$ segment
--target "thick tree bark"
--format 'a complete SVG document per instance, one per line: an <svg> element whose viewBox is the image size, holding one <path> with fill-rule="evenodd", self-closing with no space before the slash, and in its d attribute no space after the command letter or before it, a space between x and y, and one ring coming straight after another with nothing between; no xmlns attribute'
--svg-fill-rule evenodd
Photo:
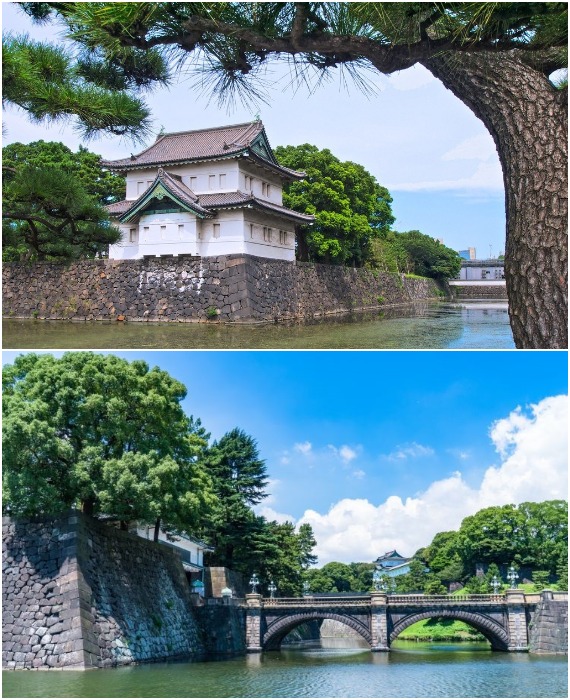
<svg viewBox="0 0 570 700"><path fill-rule="evenodd" d="M484 122L494 139L502 166L506 198L506 228L505 273L509 303L509 312L515 343L518 348L567 348L567 275L568 253L567 224L567 113L566 92L553 87L546 75L522 62L516 52L474 54L454 52L430 58L421 62Z"/></svg>

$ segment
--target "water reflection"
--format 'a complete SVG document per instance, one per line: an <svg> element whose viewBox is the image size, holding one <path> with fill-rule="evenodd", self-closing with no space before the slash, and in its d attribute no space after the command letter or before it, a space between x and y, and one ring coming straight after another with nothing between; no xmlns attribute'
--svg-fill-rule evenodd
<svg viewBox="0 0 570 700"><path fill-rule="evenodd" d="M510 329L506 302L458 303L424 302L407 306L366 313L327 317L304 322L269 324L141 323L77 322L3 319L3 349L67 348L72 349L122 349L137 348L190 349L229 348L266 349L343 349L506 348L514 347Z"/></svg>

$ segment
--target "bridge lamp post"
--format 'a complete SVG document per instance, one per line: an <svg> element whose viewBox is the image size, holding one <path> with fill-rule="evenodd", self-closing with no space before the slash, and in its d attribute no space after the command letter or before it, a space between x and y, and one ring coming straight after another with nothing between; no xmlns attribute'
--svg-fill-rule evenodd
<svg viewBox="0 0 570 700"><path fill-rule="evenodd" d="M377 591L383 590L382 583L382 576L380 566L376 565L375 569L372 576L373 588L376 592Z"/></svg>
<svg viewBox="0 0 570 700"><path fill-rule="evenodd" d="M275 593L277 590L277 588L273 581L274 580L271 580L269 585L268 586L268 590L270 594L270 599L274 599L275 597Z"/></svg>
<svg viewBox="0 0 570 700"><path fill-rule="evenodd" d="M303 595L305 596L309 596L311 592L310 589L310 585L308 581L305 581L303 584Z"/></svg>
<svg viewBox="0 0 570 700"><path fill-rule="evenodd" d="M249 582L249 584L252 588L252 593L256 594L257 590L256 589L260 582L258 578L256 573L253 573L251 578Z"/></svg>
<svg viewBox="0 0 570 700"><path fill-rule="evenodd" d="M493 592L496 596L501 585L501 583L497 577L498 576L494 575L493 578L490 583L492 587L493 591Z"/></svg>
<svg viewBox="0 0 570 700"><path fill-rule="evenodd" d="M516 589L517 587L517 581L520 577L512 565L508 570L507 577L509 581L512 589Z"/></svg>

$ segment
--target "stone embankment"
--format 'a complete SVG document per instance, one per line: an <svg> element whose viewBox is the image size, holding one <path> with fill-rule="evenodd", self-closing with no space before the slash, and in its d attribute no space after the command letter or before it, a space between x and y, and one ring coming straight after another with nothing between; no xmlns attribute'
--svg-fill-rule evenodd
<svg viewBox="0 0 570 700"><path fill-rule="evenodd" d="M178 657L201 658L207 653L202 632L193 613L190 590L178 554L167 548L75 513L64 517L41 522L32 520L14 522L7 518L3 518L3 667L10 669L38 669L103 667Z"/></svg>
<svg viewBox="0 0 570 700"><path fill-rule="evenodd" d="M84 260L68 264L44 263L6 263L3 267L3 313L6 317L51 319L143 321L259 321L312 318L328 314L380 308L440 297L442 293L433 281L339 266L289 262L234 255L198 259L182 257L119 261L109 260Z"/></svg>
<svg viewBox="0 0 570 700"><path fill-rule="evenodd" d="M568 654L568 604L567 595L546 591L542 591L541 599L536 608L529 630L529 652L541 654Z"/></svg>

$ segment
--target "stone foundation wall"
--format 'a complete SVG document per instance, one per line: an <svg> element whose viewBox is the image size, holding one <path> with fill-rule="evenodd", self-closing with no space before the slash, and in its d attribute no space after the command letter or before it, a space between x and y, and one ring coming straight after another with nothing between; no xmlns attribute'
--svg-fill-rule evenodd
<svg viewBox="0 0 570 700"><path fill-rule="evenodd" d="M13 521L3 518L3 667L14 669L84 668L110 666L177 657L202 658L206 651L202 635L191 606L190 591L178 553L167 548L77 514L73 513L64 517L42 521Z"/></svg>
<svg viewBox="0 0 570 700"><path fill-rule="evenodd" d="M557 600L550 597L552 593L548 591L544 591L533 616L529 631L529 651L538 654L568 654L568 600Z"/></svg>
<svg viewBox="0 0 570 700"><path fill-rule="evenodd" d="M463 285L457 284L449 285L453 299L460 300L508 300L506 285L475 285L469 284Z"/></svg>
<svg viewBox="0 0 570 700"><path fill-rule="evenodd" d="M279 261L247 256L234 255L198 259L182 257L119 261L111 260L83 260L68 264L44 263L5 263L3 267L3 315L9 317L50 319L144 321L264 320L310 318L321 315L384 307L437 297L442 295L433 281L337 266Z"/></svg>
<svg viewBox="0 0 570 700"><path fill-rule="evenodd" d="M218 659L242 655L246 653L245 626L245 609L239 606L238 601L232 600L208 599L205 605L195 608L194 611L201 626L207 632L204 636L205 647L209 658Z"/></svg>

